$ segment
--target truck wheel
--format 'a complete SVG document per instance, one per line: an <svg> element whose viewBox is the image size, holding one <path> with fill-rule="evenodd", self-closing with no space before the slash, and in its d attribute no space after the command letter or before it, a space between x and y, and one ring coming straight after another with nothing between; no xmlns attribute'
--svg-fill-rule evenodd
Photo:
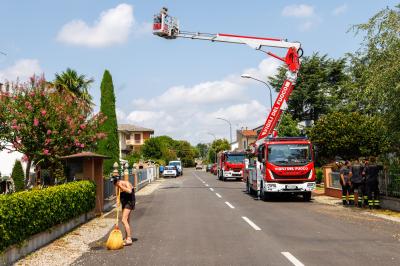
<svg viewBox="0 0 400 266"><path fill-rule="evenodd" d="M260 194L260 196L261 200L266 201L270 200L271 196L270 198L270 193L266 193L263 189L264 185L263 187L263 183L262 182L260 187L261 187L259 194Z"/></svg>
<svg viewBox="0 0 400 266"><path fill-rule="evenodd" d="M248 179L246 182L246 191L250 196L252 193L252 192Z"/></svg>
<svg viewBox="0 0 400 266"><path fill-rule="evenodd" d="M304 192L303 195L303 199L306 203L307 202L311 201L311 197L312 193L310 192Z"/></svg>

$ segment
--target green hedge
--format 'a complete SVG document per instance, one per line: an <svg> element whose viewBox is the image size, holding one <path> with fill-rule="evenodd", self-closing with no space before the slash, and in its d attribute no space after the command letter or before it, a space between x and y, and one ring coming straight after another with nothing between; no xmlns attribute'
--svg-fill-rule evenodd
<svg viewBox="0 0 400 266"><path fill-rule="evenodd" d="M95 206L95 195L96 189L95 184L89 181L79 181L43 189L20 192L6 195L0 195L0 252L4 251L8 246L20 243L29 237L50 228L55 225L65 222L73 218L92 210Z"/></svg>

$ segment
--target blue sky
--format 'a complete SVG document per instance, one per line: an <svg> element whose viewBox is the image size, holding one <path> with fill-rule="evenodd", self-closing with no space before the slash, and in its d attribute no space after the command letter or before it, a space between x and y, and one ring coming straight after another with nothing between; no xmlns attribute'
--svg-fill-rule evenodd
<svg viewBox="0 0 400 266"><path fill-rule="evenodd" d="M286 38L291 41L301 41L306 56L316 52L336 58L358 49L361 38L346 32L351 25L365 22L378 11L388 6L393 7L398 1L371 0L357 1L209 1L110 1L79 0L59 1L40 0L34 1L22 0L18 1L2 0L1 4L0 29L0 51L5 52L7 56L0 55L0 81L13 80L18 76L23 80L34 72L44 72L47 79L52 79L55 73L70 67L96 80L90 91L98 104L100 93L99 87L104 69L109 69L113 76L117 102L118 116L120 121L154 128L156 135L167 134L178 139L187 139L193 143L208 142L214 138L206 132L214 133L219 137L230 137L227 125L214 117L223 117L232 121L234 130L241 127L252 128L264 122L268 111L268 94L266 88L256 82L241 79L240 74L250 72L264 80L274 73L280 63L244 46L182 39L166 40L151 35L152 16L163 6L168 6L170 15L179 17L181 30L214 33L223 33ZM283 55L285 51L276 51Z"/></svg>

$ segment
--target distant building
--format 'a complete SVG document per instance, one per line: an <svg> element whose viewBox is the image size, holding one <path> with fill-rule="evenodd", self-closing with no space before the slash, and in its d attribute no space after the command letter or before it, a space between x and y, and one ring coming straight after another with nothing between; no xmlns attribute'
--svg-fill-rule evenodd
<svg viewBox="0 0 400 266"><path fill-rule="evenodd" d="M151 138L154 133L153 129L146 128L134 125L128 124L119 124L118 127L119 144L120 150L120 158L124 158L130 153L134 151L139 151L141 147L147 139Z"/></svg>
<svg viewBox="0 0 400 266"><path fill-rule="evenodd" d="M241 129L243 130L238 130L236 131L237 135L236 139L237 145L237 150L246 150L252 143L256 142L258 134L257 133L255 130Z"/></svg>
<svg viewBox="0 0 400 266"><path fill-rule="evenodd" d="M239 147L239 145L237 141L234 142L233 141L230 145L231 147L231 151L234 151L238 149Z"/></svg>

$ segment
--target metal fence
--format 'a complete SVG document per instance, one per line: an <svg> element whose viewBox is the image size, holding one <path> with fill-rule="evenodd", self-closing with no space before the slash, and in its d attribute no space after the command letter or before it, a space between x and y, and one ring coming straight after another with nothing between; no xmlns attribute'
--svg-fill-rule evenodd
<svg viewBox="0 0 400 266"><path fill-rule="evenodd" d="M137 176L136 191L138 191L150 183L157 179L158 175L157 176L158 168L156 167L148 167L150 168L135 170L132 172L133 171L129 171L129 181L133 184L135 184L135 173ZM115 188L112 182L111 183L109 179L104 179L104 199L109 199L114 197L115 195Z"/></svg>
<svg viewBox="0 0 400 266"><path fill-rule="evenodd" d="M400 171L382 171L380 175L379 176L379 186L381 194L386 196L400 198Z"/></svg>

